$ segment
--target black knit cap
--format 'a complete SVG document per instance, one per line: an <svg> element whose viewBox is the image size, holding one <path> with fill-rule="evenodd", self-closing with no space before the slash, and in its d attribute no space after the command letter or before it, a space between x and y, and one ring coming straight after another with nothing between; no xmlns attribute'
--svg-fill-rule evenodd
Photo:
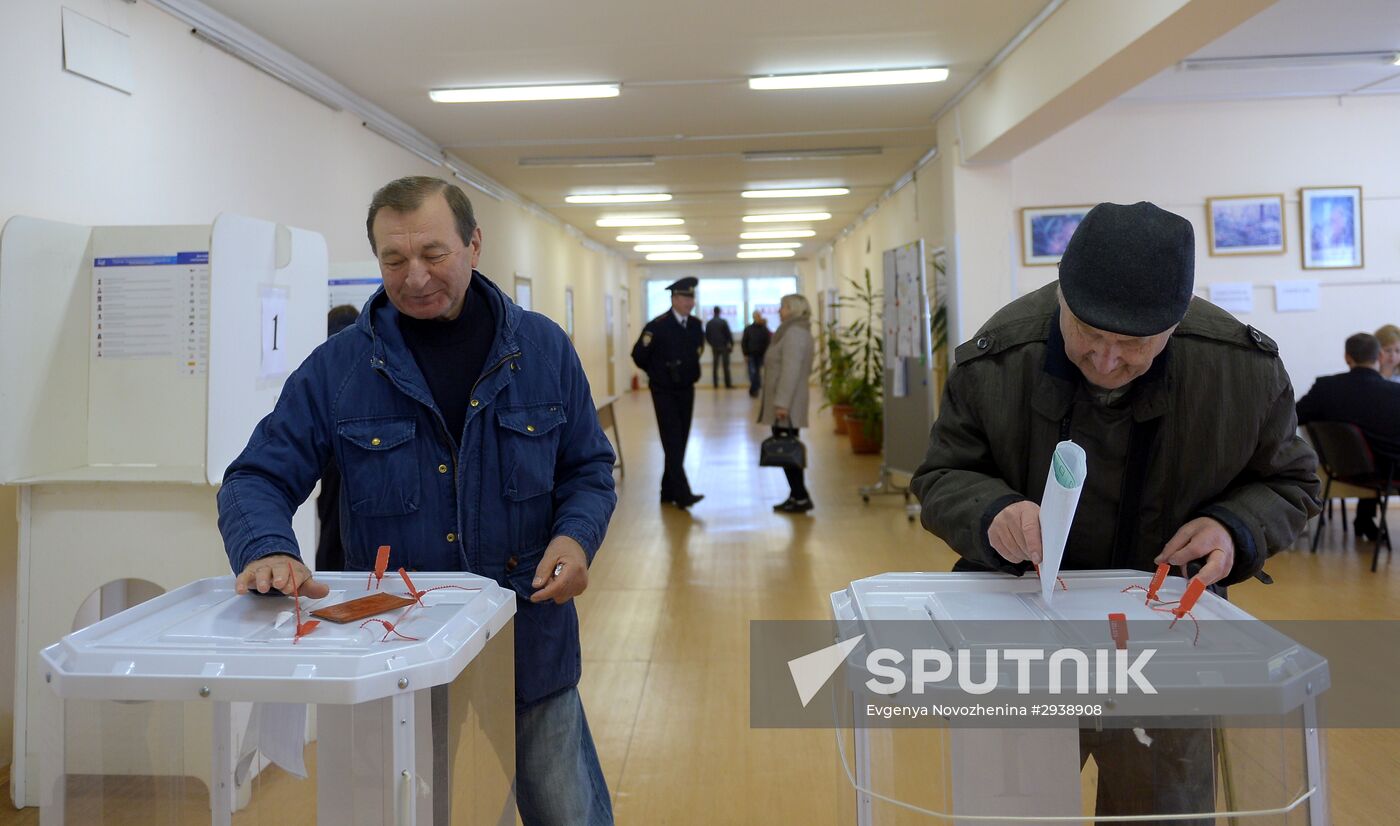
<svg viewBox="0 0 1400 826"><path fill-rule="evenodd" d="M1071 312L1088 326L1117 334L1138 337L1159 334L1182 320L1190 303L1194 282L1194 232L1189 220L1144 201L1130 206L1103 202L1089 211L1068 242L1059 265L1060 290Z"/></svg>

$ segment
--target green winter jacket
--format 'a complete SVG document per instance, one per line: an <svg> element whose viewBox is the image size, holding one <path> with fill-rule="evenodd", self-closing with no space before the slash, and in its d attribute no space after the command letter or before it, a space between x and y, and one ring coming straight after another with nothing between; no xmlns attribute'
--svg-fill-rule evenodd
<svg viewBox="0 0 1400 826"><path fill-rule="evenodd" d="M1315 453L1297 434L1293 391L1273 340L1198 297L1148 372L1134 381L1125 403L1131 412L1117 464L1123 479L1116 507L1095 496L1081 497L1063 564L1064 569L1127 568L1152 571L1155 557L1181 525L1199 516L1210 516L1225 525L1235 543L1234 567L1221 586L1239 582L1261 571L1268 556L1289 545L1320 507ZM994 516L1012 502L1041 499L1054 446L1063 439L1093 443L1099 434L1085 432L1087 417L1074 414L1084 379L1066 356L1058 322L1056 283L1007 304L955 353L957 367L951 373L926 456L910 487L922 503L922 523L963 557L956 569L1022 572L991 549L986 533ZM1076 542L1076 534L1112 538L1095 543Z"/></svg>

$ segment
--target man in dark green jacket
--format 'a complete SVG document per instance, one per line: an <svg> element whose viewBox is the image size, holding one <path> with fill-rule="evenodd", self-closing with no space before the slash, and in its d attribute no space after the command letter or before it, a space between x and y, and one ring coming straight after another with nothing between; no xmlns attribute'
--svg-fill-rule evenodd
<svg viewBox="0 0 1400 826"><path fill-rule="evenodd" d="M1194 242L1190 222L1147 203L1130 206L1102 204L1090 212L1064 251L1059 281L1004 306L957 353L926 457L911 486L923 504L922 523L963 557L957 569L1022 572L1040 561L1039 503L1055 443L1070 438L1086 450L1089 470L1063 560L1064 569L1154 568L1158 562L1195 567L1207 585L1238 583L1261 571L1267 557L1290 544L1319 506L1315 454L1296 434L1293 390L1272 340L1201 298L1192 299Z"/></svg>
<svg viewBox="0 0 1400 826"><path fill-rule="evenodd" d="M1064 569L1154 569L1159 562L1200 568L1194 575L1208 585L1235 584L1260 572L1268 556L1289 545L1319 508L1315 454L1296 434L1293 391L1273 340L1204 300L1193 298L1194 240L1190 222L1145 202L1130 206L1099 204L1082 221L1062 256L1059 281L1016 300L995 314L970 341L959 347L925 460L910 485L922 503L922 524L962 555L956 570L1002 571L1019 575L1042 560L1039 508L1054 447L1071 439L1087 452L1088 471L1062 561ZM1097 815L1142 815L1212 811L1215 802L1210 723L1202 721L1195 727L1144 730L1142 739L1125 730L1080 730L1081 763L1093 754L1099 769Z"/></svg>

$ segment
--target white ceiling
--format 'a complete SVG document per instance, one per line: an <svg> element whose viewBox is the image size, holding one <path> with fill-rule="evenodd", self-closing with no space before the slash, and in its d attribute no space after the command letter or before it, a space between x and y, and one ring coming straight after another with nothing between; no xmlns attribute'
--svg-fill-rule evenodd
<svg viewBox="0 0 1400 826"><path fill-rule="evenodd" d="M1218 58L1363 52L1400 52L1400 3L1395 0L1281 0L1196 53L1192 58ZM1164 71L1121 97L1123 101L1151 102L1250 99L1311 96L1343 96L1355 94L1400 94L1400 67L1378 60L1368 64L1280 68L1258 68L1187 70L1177 67Z"/></svg>
<svg viewBox="0 0 1400 826"><path fill-rule="evenodd" d="M709 261L733 260L742 229L780 227L744 225L739 218L748 212L825 211L833 214L797 254L807 257L845 227L935 144L932 116L1046 5L1045 0L882 0L868 5L842 0L713 0L707 3L658 3L653 0L516 0L506 3L424 0L392 5L376 0L204 0L208 4L296 55L548 211L636 260L642 257L614 240L622 231L595 227L599 216L649 214L681 217ZM1227 57L1400 49L1400 0L1282 0L1193 56ZM1378 63L1367 66L1162 72L1123 97L1138 102L1318 95L1400 93L1400 68ZM755 93L744 82L752 75L945 65L951 77L938 85ZM622 82L622 96L605 100L447 105L429 102L427 90L453 85ZM638 207L568 206L566 194L658 190L676 194L670 204ZM879 154L823 160L745 162L745 151L877 147ZM521 166L523 157L656 155L654 165L622 167ZM744 188L849 186L850 195L803 201L741 199Z"/></svg>
<svg viewBox="0 0 1400 826"><path fill-rule="evenodd" d="M931 116L1042 9L1048 0L882 0L868 5L841 0L720 0L688 4L634 0L474 2L427 0L394 6L375 0L205 0L209 5L291 52L411 125L459 157L603 243L641 259L594 221L605 214L651 214L681 217L708 260L733 260L742 229L777 228L742 225L745 212L826 211L833 214L798 253L804 257L828 241L922 157L936 142ZM939 84L865 89L755 92L745 85L751 75L926 66L949 67L950 80ZM621 81L622 96L607 100L449 105L429 102L428 89L453 86ZM671 204L637 208L566 205L568 193L662 190L676 194ZM652 167L520 167L521 157L658 155ZM743 151L878 147L881 154L829 160L745 162ZM845 185L851 194L812 201L741 200L742 189Z"/></svg>

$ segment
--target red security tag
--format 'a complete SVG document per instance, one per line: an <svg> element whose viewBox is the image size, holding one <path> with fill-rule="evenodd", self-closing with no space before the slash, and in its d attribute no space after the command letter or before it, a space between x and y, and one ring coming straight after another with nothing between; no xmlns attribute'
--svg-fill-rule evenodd
<svg viewBox="0 0 1400 826"><path fill-rule="evenodd" d="M288 562L289 575L293 585L294 607L296 628L294 638L294 645L302 637L308 635L319 625L319 621L313 620L302 623L299 599L299 588L292 566Z"/></svg>
<svg viewBox="0 0 1400 826"><path fill-rule="evenodd" d="M1169 573L1170 567L1168 563L1162 563L1157 566L1156 571L1150 583L1147 593L1147 600L1150 601L1158 598L1157 595L1159 590L1164 583Z"/></svg>
<svg viewBox="0 0 1400 826"><path fill-rule="evenodd" d="M1108 616L1111 637L1115 643L1115 647L1119 650L1126 650L1128 639L1128 632L1126 615L1122 613L1110 613Z"/></svg>
<svg viewBox="0 0 1400 826"><path fill-rule="evenodd" d="M421 597L424 592L418 591L411 580L405 568L399 567L398 572L408 589L410 595L417 602L421 603Z"/></svg>
<svg viewBox="0 0 1400 826"><path fill-rule="evenodd" d="M1189 613L1204 591L1205 585L1200 579L1193 579L1188 585L1180 601L1172 611L1175 618L1173 623Z"/></svg>
<svg viewBox="0 0 1400 826"><path fill-rule="evenodd" d="M383 545L378 548L375 566L370 578L367 579L367 591L372 583L378 588L388 568L390 549L390 545Z"/></svg>

